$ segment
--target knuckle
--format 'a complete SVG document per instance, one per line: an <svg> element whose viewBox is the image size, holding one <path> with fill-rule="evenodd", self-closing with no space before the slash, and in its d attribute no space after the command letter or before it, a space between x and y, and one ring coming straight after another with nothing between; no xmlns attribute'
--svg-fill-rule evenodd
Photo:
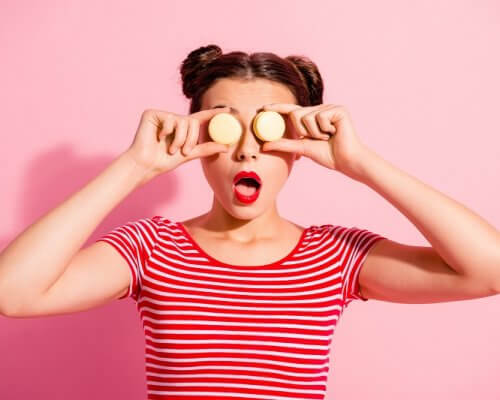
<svg viewBox="0 0 500 400"><path fill-rule="evenodd" d="M163 130L169 134L172 133L173 129L173 120L169 119L166 119L163 125Z"/></svg>
<svg viewBox="0 0 500 400"><path fill-rule="evenodd" d="M316 121L314 115L310 115L310 114L303 117L304 121L312 127L314 126Z"/></svg>
<svg viewBox="0 0 500 400"><path fill-rule="evenodd" d="M317 115L316 119L319 125L323 127L327 127L329 124L329 120L326 114L321 114L321 113Z"/></svg>
<svg viewBox="0 0 500 400"><path fill-rule="evenodd" d="M182 138L180 136L176 136L173 141L172 144L172 146L176 148L181 146L181 145L183 142Z"/></svg>
<svg viewBox="0 0 500 400"><path fill-rule="evenodd" d="M327 119L327 114L324 112L320 112L316 114L316 120L319 122L323 122L327 121L328 117Z"/></svg>

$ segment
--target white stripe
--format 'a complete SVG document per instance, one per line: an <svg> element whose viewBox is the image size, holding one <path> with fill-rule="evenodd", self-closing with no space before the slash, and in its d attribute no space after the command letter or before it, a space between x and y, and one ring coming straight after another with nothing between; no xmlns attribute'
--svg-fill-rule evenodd
<svg viewBox="0 0 500 400"><path fill-rule="evenodd" d="M160 306L182 306L207 307L211 307L217 309L237 309L255 311L273 311L280 313L297 311L302 312L307 312L316 311L314 312L325 311L340 310L341 306L334 304L324 307L316 307L313 309L308 309L299 307L295 308L291 307L283 307L296 303L314 303L320 301L321 302L340 299L340 294L335 294L335 295L321 299L300 300L290 301L286 303L280 303L274 300L272 304L281 305L282 308L274 307L252 307L231 305L229 306L217 304L174 301L161 301L145 296L141 296L140 301L141 303L147 301ZM189 296L191 297L201 299L214 299L206 296ZM260 301L252 300L251 303L269 303L269 301ZM250 302L248 301L241 301L237 299L227 299L233 302ZM225 300L220 298L217 300ZM148 290L152 291L149 287Z"/></svg>
<svg viewBox="0 0 500 400"><path fill-rule="evenodd" d="M147 375L163 378L219 378L242 379L258 380L261 384L266 381L283 383L288 384L294 384L301 385L299 384L310 385L325 385L325 380L323 379L312 381L301 381L289 379L281 379L269 377L259 376L246 375L224 374L213 374L215 373L207 374L169 374L171 373L163 374L150 373Z"/></svg>
<svg viewBox="0 0 500 400"><path fill-rule="evenodd" d="M304 349L327 350L329 349L329 345L324 346L320 345L306 345L301 343L295 342L290 343L284 342L264 340L218 340L214 339L210 340L183 340L179 339L175 340L171 339L158 339L151 336L147 335L147 338L156 343L185 344L192 344L190 345L201 344L205 345L208 344L239 344L262 345L273 346L290 347L296 349Z"/></svg>
<svg viewBox="0 0 500 400"><path fill-rule="evenodd" d="M272 387L261 385L254 385L238 383L236 384L224 382L203 382L199 384L201 384L204 386L220 388L220 387L243 388L266 390L274 390L293 393L310 394L323 394L325 390L303 390L294 388L276 387ZM162 382L152 382L150 383L159 386L188 387L196 386L196 383L182 382L169 383L169 382L164 383ZM171 392L147 391L150 393L163 393L172 395L176 395L179 393L187 393L189 392ZM197 394L207 394L212 392L201 392L195 391L189 393Z"/></svg>
<svg viewBox="0 0 500 400"><path fill-rule="evenodd" d="M161 315L176 315L193 316L197 315L210 317L208 316L230 317L245 318L244 314L240 314L221 312L222 313L216 312L195 311L187 310L166 310L156 309L149 307L144 306L141 311L149 311L154 314ZM314 322L319 321L329 321L333 319L336 320L339 318L335 315L327 316L314 316L314 317L294 315L295 314L285 314L281 313L278 315L272 315L268 316L264 315L258 315L259 320L272 319L270 320L281 319L295 319ZM250 316L249 314L248 318L255 318L255 313Z"/></svg>
<svg viewBox="0 0 500 400"><path fill-rule="evenodd" d="M283 351L273 351L245 349L229 349L222 347L223 348L195 349L181 349L159 348L147 344L144 346L158 353L175 354L190 354L203 356L212 353L218 353L223 352L230 353L234 353L233 360L243 359L247 361L250 359L244 356L245 354L254 355L261 355L274 356L286 358L291 358L309 360L324 360L328 355L311 355L295 353L291 353Z"/></svg>
<svg viewBox="0 0 500 400"><path fill-rule="evenodd" d="M146 329L147 330L153 333L164 334L206 334L236 335L245 336L255 336L256 332L254 331L244 331L222 330L217 330L207 329L201 330L179 329L156 329L147 326L143 328L146 333ZM265 336L281 338L313 339L319 339L317 335L295 334L283 332L264 332ZM319 336L321 338L324 340L330 340L333 336L333 331L330 335L326 336ZM261 332L257 332L259 334L263 334Z"/></svg>
<svg viewBox="0 0 500 400"><path fill-rule="evenodd" d="M262 368L247 366L230 366L218 365L216 366L212 365L190 366L183 366L167 367L163 365L149 362L146 362L146 366L153 367L153 368L166 370L165 375L170 375L170 371L194 371L210 369L220 369L233 371L236 370L241 370L247 372L251 371L267 373L280 374L287 376L304 377L320 377L322 376L326 378L328 376L328 372L310 373L300 373L288 371L284 371L277 369ZM147 375L152 374L148 370Z"/></svg>
<svg viewBox="0 0 500 400"><path fill-rule="evenodd" d="M156 360L182 363L203 362L213 362L212 368L218 368L220 363L230 361L228 362L235 361L235 357L214 357L192 358L174 358L163 356L159 357L149 353L146 353L146 358L156 359ZM314 371L328 367L329 363L329 358L325 359L325 362L316 364L301 364L288 362L278 361L270 359L258 359L250 360L246 357L244 361L248 362L248 361L261 363L267 365L274 365L281 366L298 368L303 369L311 369Z"/></svg>
<svg viewBox="0 0 500 400"><path fill-rule="evenodd" d="M217 321L212 321L208 320L204 321L194 320L169 320L171 319L158 320L148 317L144 317L142 321L149 321L153 323L157 323L163 325L177 324L190 325L202 325L225 326L236 326L264 328L264 327L275 328L286 328L299 329L323 331L329 331L335 327L335 323L325 326L321 326L297 324L264 323L259 322L255 323L249 322L239 322ZM264 332L257 332L257 333L266 335Z"/></svg>
<svg viewBox="0 0 500 400"><path fill-rule="evenodd" d="M148 390L148 394L157 394L181 396L184 395L191 396L195 395L199 396L203 395L209 395L211 396L216 395L220 397L234 396L236 394L240 397L244 397L250 399L278 400L308 400L306 399L301 399L294 396L292 397L286 397L273 395L271 398L269 395L263 395L253 394L234 392L199 392L201 391L191 392L185 391L181 392L175 391L174 393L170 392ZM325 394L325 391L322 391L321 394ZM218 385L221 386L221 384Z"/></svg>

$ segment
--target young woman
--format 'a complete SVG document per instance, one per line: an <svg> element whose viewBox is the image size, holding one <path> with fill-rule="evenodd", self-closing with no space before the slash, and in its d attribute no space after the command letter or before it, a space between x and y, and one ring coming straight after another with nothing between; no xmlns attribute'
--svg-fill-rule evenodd
<svg viewBox="0 0 500 400"><path fill-rule="evenodd" d="M322 103L323 85L319 70L308 58L295 56L281 58L271 53L223 53L218 46L210 45L191 52L181 66L184 94L191 99L190 114L186 116L159 110L145 110L132 144L96 178L21 233L0 255L0 308L3 314L15 318L71 313L90 309L116 299L134 298L142 319L146 340L146 367L149 399L322 399L325 395L331 342L338 319L350 301L373 299L403 303L431 303L483 297L500 293L500 232L465 207L386 162L360 141L345 107ZM276 197L285 183L295 162L301 155L372 188L402 212L431 243L432 247L404 245L364 229L327 224L302 227L278 215ZM89 246L80 248L106 215L136 188L190 160L199 159L214 194L211 211L182 222L170 216L155 216L129 222L108 233ZM216 144L207 133L207 126L212 117L223 112L234 114L242 128L241 138L233 145ZM267 143L256 137L252 123L259 111L276 111L286 119L285 138ZM254 184L240 179L242 172L253 173Z"/></svg>

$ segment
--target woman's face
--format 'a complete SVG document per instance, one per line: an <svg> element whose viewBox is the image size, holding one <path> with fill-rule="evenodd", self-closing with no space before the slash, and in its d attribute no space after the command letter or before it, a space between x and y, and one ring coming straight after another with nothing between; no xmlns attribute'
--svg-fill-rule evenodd
<svg viewBox="0 0 500 400"><path fill-rule="evenodd" d="M297 104L295 96L285 85L265 79L259 78L249 81L234 79L224 78L219 80L203 94L201 106L202 110L225 106L229 106L233 108L232 114L238 119L242 127L242 135L237 143L230 145L228 153L220 153L200 159L204 174L215 195L216 199L229 214L238 219L252 219L274 206L277 195L286 181L290 173L296 157L295 153L272 151L262 152L261 147L264 142L255 135L252 128L252 121L265 104L278 103ZM242 203L235 195L233 188L233 178L239 171L256 172L262 180L259 197L251 204ZM211 140L206 129L200 131L199 143ZM285 116L286 125L285 138L291 138L292 128Z"/></svg>

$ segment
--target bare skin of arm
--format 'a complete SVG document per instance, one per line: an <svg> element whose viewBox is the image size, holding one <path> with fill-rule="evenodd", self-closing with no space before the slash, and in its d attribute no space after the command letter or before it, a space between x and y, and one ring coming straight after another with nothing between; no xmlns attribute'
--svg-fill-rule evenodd
<svg viewBox="0 0 500 400"><path fill-rule="evenodd" d="M127 153L123 153L87 184L56 207L45 214L16 237L0 255L0 309L5 316L14 315L24 307L37 301L64 273L85 242L110 211L114 209L119 203L140 185L144 175L144 169L135 162ZM107 261L119 259L113 254L114 250L101 243L95 243L81 251L83 255L78 255L82 260L95 253L93 259L97 260L99 255L106 256L99 263L98 268L112 268L119 272L122 279L101 280L106 284L101 285L102 290L106 289L112 294L120 295L128 287L129 277L127 269L119 269ZM90 288L82 286L82 291Z"/></svg>
<svg viewBox="0 0 500 400"><path fill-rule="evenodd" d="M227 146L214 142L198 143L200 129L205 129L208 122L215 114L229 111L228 107L215 110L203 110L186 116L160 110L149 109L143 112L134 140L130 147L87 184L56 207L45 214L19 234L0 254L0 314L11 317L27 317L60 314L86 310L119 297L127 292L130 282L130 275L127 263L109 243L97 242L85 248L81 248L104 218L133 191L162 173L168 172L187 161L227 151Z"/></svg>

